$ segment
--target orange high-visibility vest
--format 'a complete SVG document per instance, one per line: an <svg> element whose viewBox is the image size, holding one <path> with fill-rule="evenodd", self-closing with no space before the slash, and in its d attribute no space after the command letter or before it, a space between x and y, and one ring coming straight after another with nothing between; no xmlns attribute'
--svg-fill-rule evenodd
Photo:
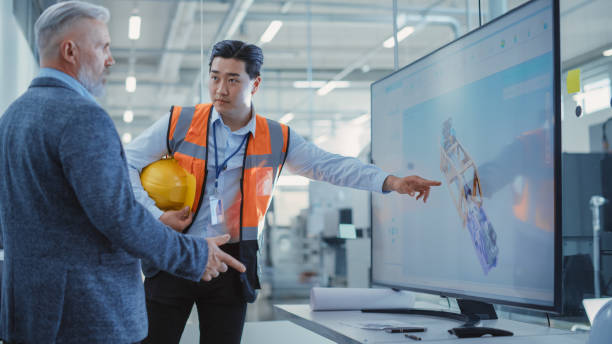
<svg viewBox="0 0 612 344"><path fill-rule="evenodd" d="M546 179L536 176L525 175L523 178L523 186L520 192L515 191L515 203L513 207L513 212L515 217L524 222L534 225L538 228L548 232L554 232L554 202L547 197L554 193L554 181L550 178ZM552 154L548 148L552 143L546 135L547 131L543 129L539 129L533 131L527 132L519 136L517 140L522 148L522 157L526 163L536 164L539 169L552 168L553 164Z"/></svg>
<svg viewBox="0 0 612 344"><path fill-rule="evenodd" d="M289 142L289 128L285 125L256 115L256 135L249 134L246 144L241 182L240 225L239 259L247 268L247 272L240 275L243 286L243 294L247 302L255 301L255 289L260 289L257 265L258 236L263 228L266 213L270 204L272 194L286 158ZM167 147L169 152L180 165L196 177L196 194L193 207L195 211L194 218L198 213L203 202L207 175L208 137L212 104L199 104L194 107L172 106L167 139Z"/></svg>

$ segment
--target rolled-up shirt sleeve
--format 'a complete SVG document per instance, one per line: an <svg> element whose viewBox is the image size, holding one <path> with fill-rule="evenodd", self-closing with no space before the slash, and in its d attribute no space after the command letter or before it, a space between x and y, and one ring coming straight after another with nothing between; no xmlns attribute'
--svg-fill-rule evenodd
<svg viewBox="0 0 612 344"><path fill-rule="evenodd" d="M155 206L155 201L151 199L143 187L140 178L140 174L143 168L156 161L165 155L169 154L167 147L166 141L170 112L163 116L131 142L125 146L125 150L128 166L130 179L136 200L152 213L155 218L159 218L164 212Z"/></svg>
<svg viewBox="0 0 612 344"><path fill-rule="evenodd" d="M382 193L383 183L389 174L372 164L367 164L362 162L356 158L339 155L328 152L307 141L293 130L290 130L290 142L287 155L286 168L292 173L316 180L328 182L335 185L348 187Z"/></svg>

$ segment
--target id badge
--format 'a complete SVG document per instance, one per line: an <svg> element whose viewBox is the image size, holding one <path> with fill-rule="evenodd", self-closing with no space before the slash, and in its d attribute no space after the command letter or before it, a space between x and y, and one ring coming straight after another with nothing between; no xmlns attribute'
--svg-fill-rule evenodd
<svg viewBox="0 0 612 344"><path fill-rule="evenodd" d="M216 225L224 222L224 211L222 201L219 197L215 196L210 196L210 203L211 219L211 223L212 225Z"/></svg>

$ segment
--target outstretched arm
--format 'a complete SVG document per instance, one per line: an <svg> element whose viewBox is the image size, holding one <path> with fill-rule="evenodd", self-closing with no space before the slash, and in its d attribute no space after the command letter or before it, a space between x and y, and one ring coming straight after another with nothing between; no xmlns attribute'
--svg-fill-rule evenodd
<svg viewBox="0 0 612 344"><path fill-rule="evenodd" d="M292 129L291 134L291 141L287 158L287 167L291 172L308 178L331 183L331 184L376 192L388 192L395 191L402 194L416 195L417 200L423 198L423 201L427 201L431 187L441 185L439 181L430 181L417 176L411 176L399 178L383 171L375 165L363 163L357 159L327 152L307 141Z"/></svg>

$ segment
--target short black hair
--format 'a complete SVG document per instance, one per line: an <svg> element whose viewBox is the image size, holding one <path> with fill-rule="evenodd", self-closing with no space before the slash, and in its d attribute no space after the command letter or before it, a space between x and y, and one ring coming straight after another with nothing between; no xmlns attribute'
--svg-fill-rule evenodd
<svg viewBox="0 0 612 344"><path fill-rule="evenodd" d="M250 78L253 79L260 76L260 70L263 63L263 53L260 47L253 44L248 44L244 42L236 40L224 40L216 43L213 47L209 62L209 73L214 57L233 58L245 62L246 71Z"/></svg>

